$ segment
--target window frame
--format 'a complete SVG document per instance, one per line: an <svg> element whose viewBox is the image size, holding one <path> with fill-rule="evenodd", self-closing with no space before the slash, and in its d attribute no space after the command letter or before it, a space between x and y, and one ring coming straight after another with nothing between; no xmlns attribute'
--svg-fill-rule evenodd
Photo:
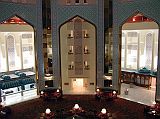
<svg viewBox="0 0 160 119"><path fill-rule="evenodd" d="M80 4L80 0L75 0L75 4L77 5Z"/></svg>
<svg viewBox="0 0 160 119"><path fill-rule="evenodd" d="M83 0L84 5L85 4L88 4L88 1L87 0Z"/></svg>
<svg viewBox="0 0 160 119"><path fill-rule="evenodd" d="M156 55L155 55L154 51L155 52L155 46L157 41L155 41L155 35L157 31L152 31L154 32L149 31L147 33L146 31L144 38L145 38L145 42L146 42L146 38L147 34L152 33L153 37L152 38L153 42L152 40L152 44L154 47L152 47L152 57L151 61L152 59L151 64L151 69L149 70L155 70L155 66L154 68L155 63L154 59ZM126 70L134 70L136 69L131 68L127 68L126 63L127 63L127 59L126 61L127 57L126 47L128 46L126 46L127 40L126 36L127 36L128 31L122 30L122 34L124 34L124 36L123 36L125 39L125 43L121 45L124 45L125 49L124 50L125 57L124 55L124 67L121 67L121 69ZM138 53L137 58L137 69L136 70L140 70L138 69L142 68L140 65L140 59L141 61L140 54L140 47L139 49L140 45L140 37L141 39L140 35L141 31L137 31L138 35L139 33L138 37L139 41L138 42L138 46L137 55ZM144 67L146 67L146 63L145 66ZM121 49L122 51L122 48ZM121 57L122 59L122 56ZM121 62L122 64L122 61Z"/></svg>

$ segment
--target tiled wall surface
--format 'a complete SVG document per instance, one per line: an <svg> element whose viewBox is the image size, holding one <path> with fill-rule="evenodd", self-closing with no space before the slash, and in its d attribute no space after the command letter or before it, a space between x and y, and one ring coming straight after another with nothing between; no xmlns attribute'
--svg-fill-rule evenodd
<svg viewBox="0 0 160 119"><path fill-rule="evenodd" d="M0 0L2 2L11 2L15 3L28 4L36 4L36 0Z"/></svg>
<svg viewBox="0 0 160 119"><path fill-rule="evenodd" d="M1 11L0 18L0 22L1 22L12 17L16 15L18 16L29 23L33 26L36 26L36 5L26 4L8 3L10 2L0 2L0 13Z"/></svg>

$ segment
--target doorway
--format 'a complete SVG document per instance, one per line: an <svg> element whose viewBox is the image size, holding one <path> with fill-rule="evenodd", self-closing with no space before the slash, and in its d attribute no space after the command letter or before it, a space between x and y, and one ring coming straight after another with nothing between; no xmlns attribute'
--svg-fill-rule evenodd
<svg viewBox="0 0 160 119"><path fill-rule="evenodd" d="M73 81L72 82L73 92L81 93L85 91L84 83L84 79L82 78L75 78L71 80Z"/></svg>

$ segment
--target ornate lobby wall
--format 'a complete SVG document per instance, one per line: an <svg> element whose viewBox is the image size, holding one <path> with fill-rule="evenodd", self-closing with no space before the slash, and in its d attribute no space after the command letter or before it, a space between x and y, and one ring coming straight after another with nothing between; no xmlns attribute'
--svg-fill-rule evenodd
<svg viewBox="0 0 160 119"><path fill-rule="evenodd" d="M113 0L113 87L120 90L120 72L121 66L120 55L121 35L121 28L122 26L129 17L133 16L138 12L139 12L145 16L152 19L159 25L160 21L160 7L159 9L160 4L159 0L121 0ZM159 67L160 61L160 52L159 52L158 53L158 59L157 74L158 72L157 79L156 95L156 99L159 100L160 98L160 71ZM158 52L160 49L160 42L158 45ZM160 39L159 37L158 42Z"/></svg>
<svg viewBox="0 0 160 119"><path fill-rule="evenodd" d="M43 64L43 56L42 49L43 51L42 35L43 31L42 26L42 1L40 0L35 0L31 1L31 0L20 1L4 0L0 0L0 22L2 22L12 17L16 16L20 18L26 22L34 28L35 34L34 38L35 42L36 65L37 77L39 83L39 87L44 87L43 76L44 73L43 72L44 67Z"/></svg>
<svg viewBox="0 0 160 119"><path fill-rule="evenodd" d="M61 76L60 71L61 73L60 64L60 48L59 46L60 42L59 33L60 29L59 28L63 23L76 16L79 16L95 25L97 30L96 35L97 45L96 43L97 53L97 62L96 66L97 68L96 73L97 85L99 86L103 86L102 78L104 70L104 47L104 11L103 13L104 7L103 0L96 0L98 1L93 0L87 4L82 4L82 2L78 3L80 4L69 5L64 2L65 1L59 0L51 0L51 13L52 23L51 27L53 36L52 34L53 58L53 74L55 79L54 82L55 87L56 85L59 86L61 78Z"/></svg>

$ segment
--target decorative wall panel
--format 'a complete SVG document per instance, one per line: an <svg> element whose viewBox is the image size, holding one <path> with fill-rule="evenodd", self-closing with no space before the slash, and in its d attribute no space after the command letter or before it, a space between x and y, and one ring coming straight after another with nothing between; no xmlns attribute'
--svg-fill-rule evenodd
<svg viewBox="0 0 160 119"><path fill-rule="evenodd" d="M52 36L53 56L53 74L55 77L55 83L56 83L60 82L61 79L60 68L59 43L59 28L62 24L76 16L82 17L84 19L92 23L96 26L97 30L96 34L97 38L97 44L96 48L97 52L97 76L97 82L99 86L102 86L102 79L103 75L104 59L104 20L104 11L103 13L104 7L103 0L97 0L96 3L97 4L79 5L62 5L58 4L58 0L51 0L51 4L52 28L52 34L55 34L53 35Z"/></svg>
<svg viewBox="0 0 160 119"><path fill-rule="evenodd" d="M152 33L148 33L146 36L145 50L145 59L146 57L145 62L147 68L151 69L152 61L152 50L153 46L152 48L153 44L152 46L153 38L153 37Z"/></svg>
<svg viewBox="0 0 160 119"><path fill-rule="evenodd" d="M21 18L25 21L29 23L31 25L36 27L37 24L36 19L37 21L36 14L37 16L36 9L36 5L28 4L20 4L10 3L4 2L0 2L0 14L1 12L0 18L0 22L4 21L16 15Z"/></svg>
<svg viewBox="0 0 160 119"><path fill-rule="evenodd" d="M75 61L74 59L75 63L75 75L82 75L83 73L83 59L82 44L83 41L82 36L82 23L81 19L76 19L74 22L74 48L75 46L74 53L74 57Z"/></svg>

